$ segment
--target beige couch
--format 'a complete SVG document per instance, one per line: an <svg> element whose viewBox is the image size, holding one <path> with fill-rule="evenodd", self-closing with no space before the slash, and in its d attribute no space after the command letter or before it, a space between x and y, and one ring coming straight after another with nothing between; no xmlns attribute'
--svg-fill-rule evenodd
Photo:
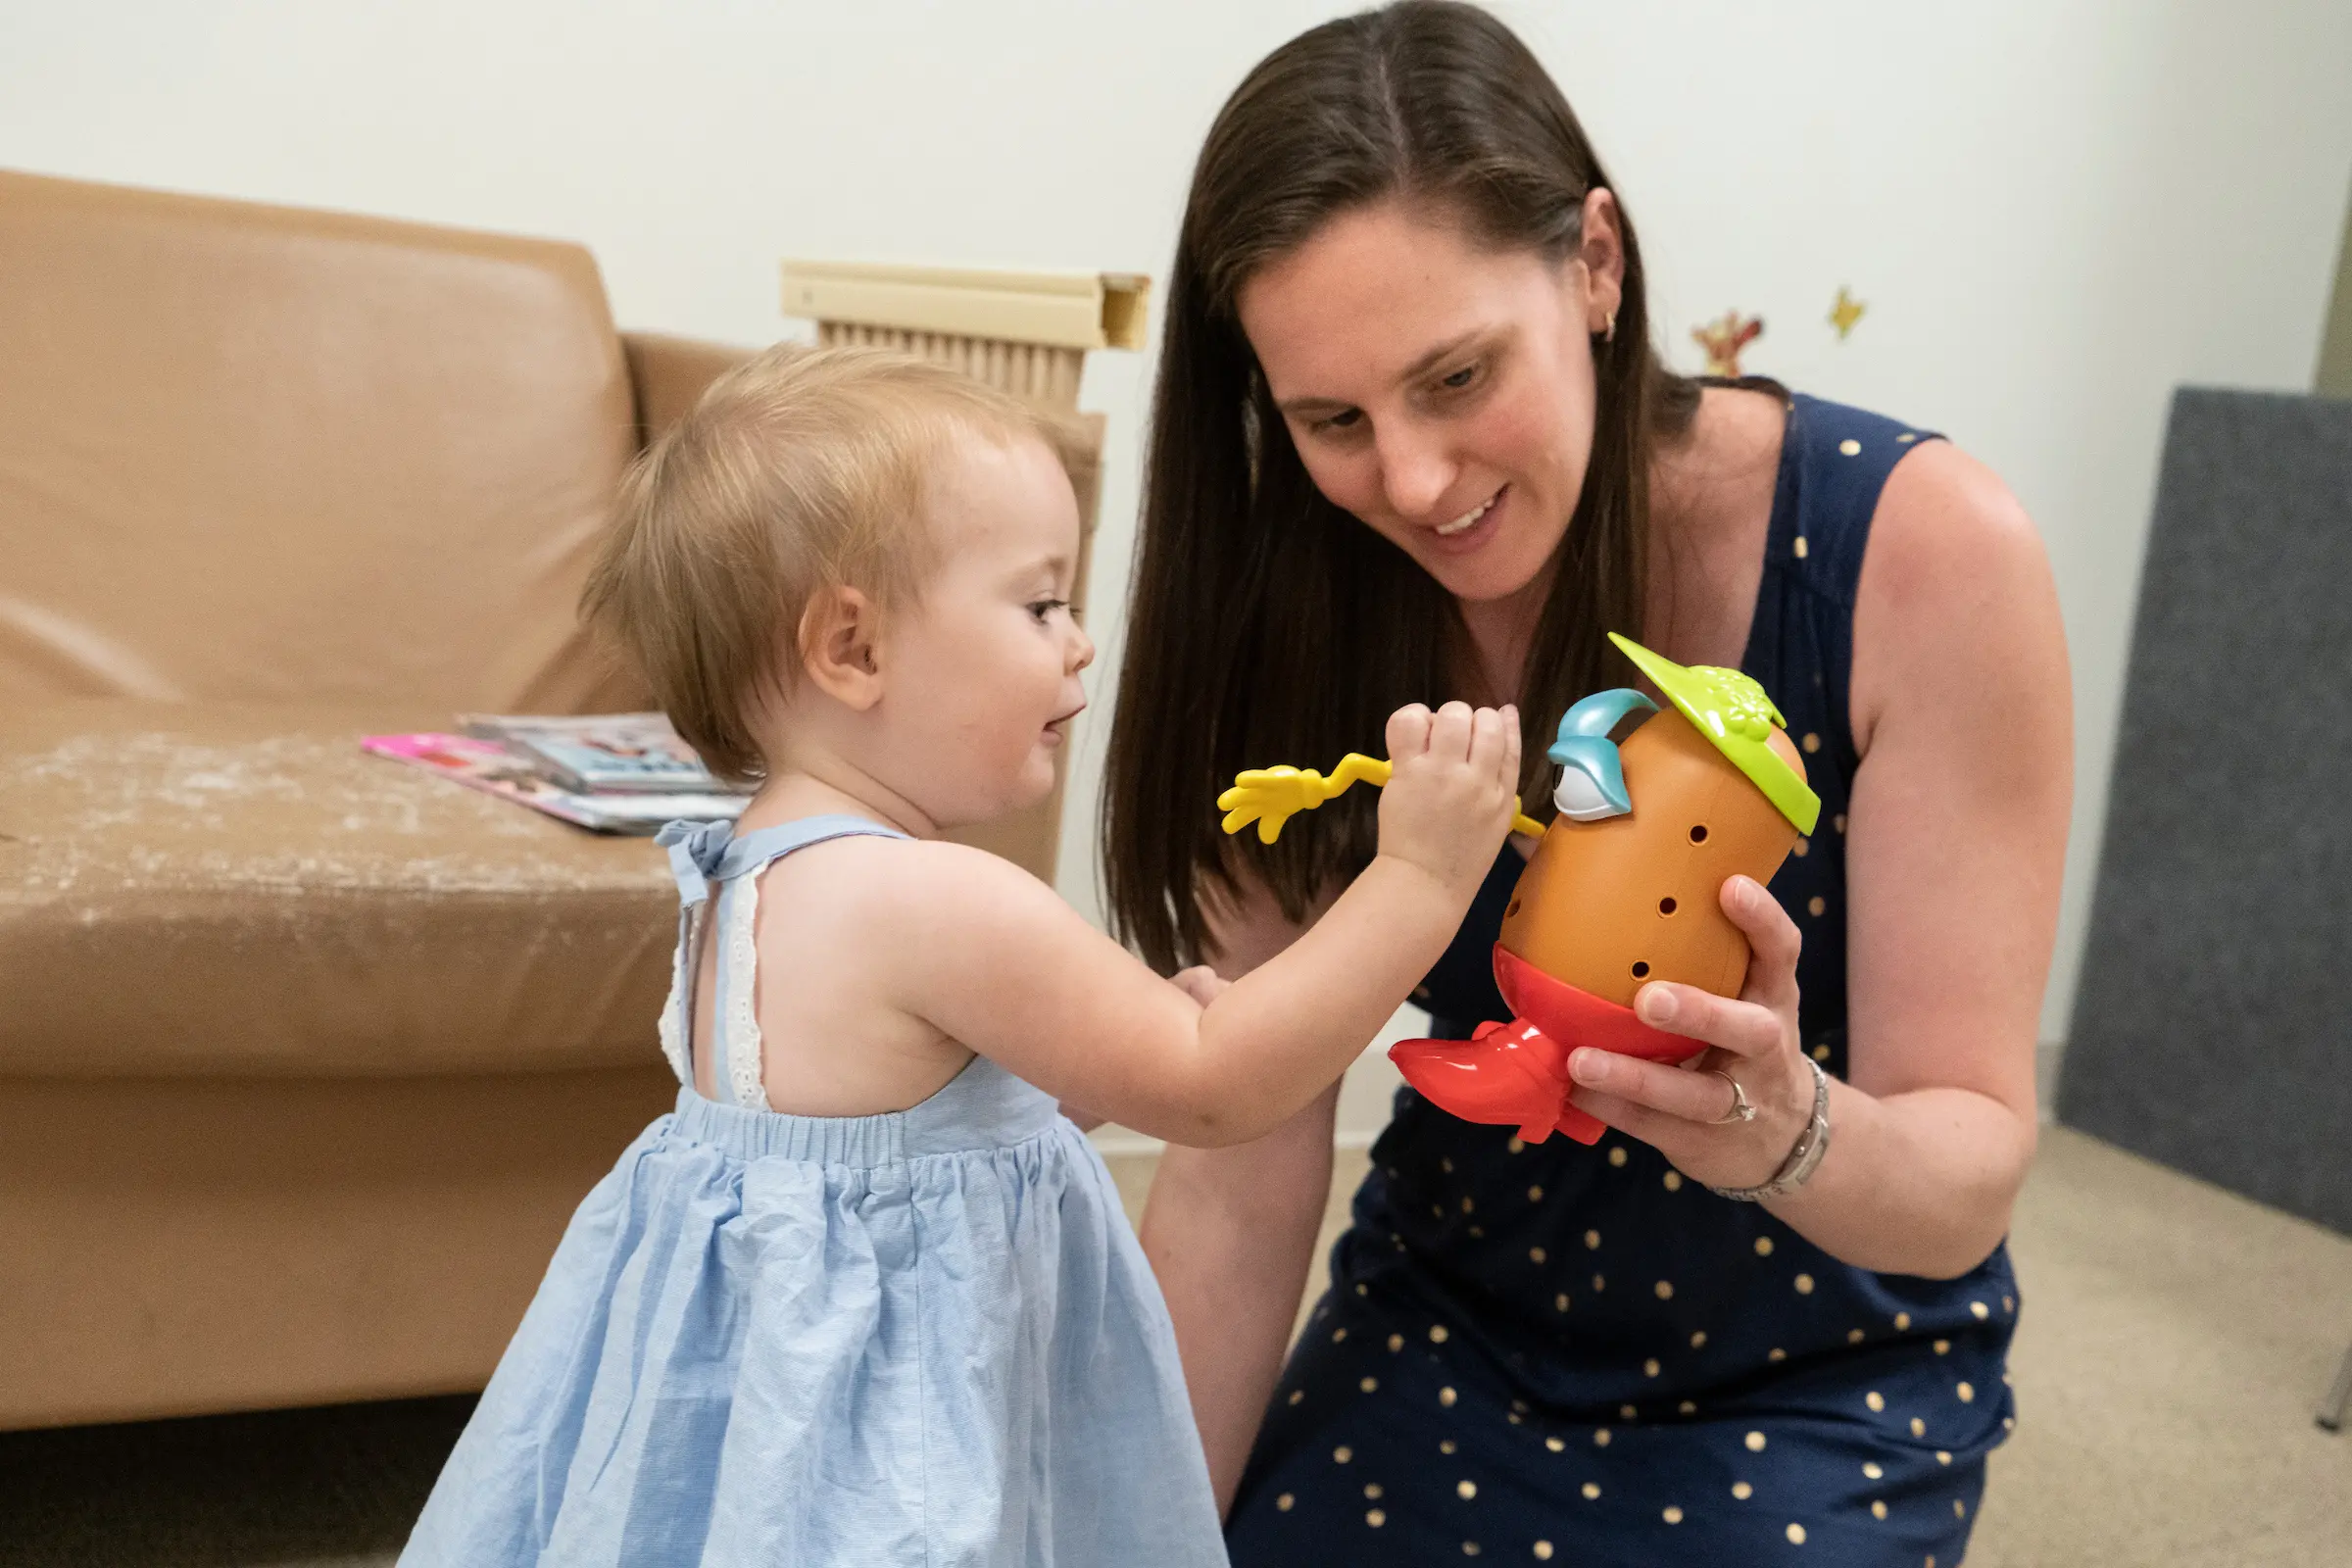
<svg viewBox="0 0 2352 1568"><path fill-rule="evenodd" d="M576 246L0 173L0 1428L462 1390L487 1377L575 1202L674 1090L652 1037L674 929L674 884L648 842L595 837L360 753L362 733L445 726L456 710L601 710L639 705L640 692L582 639L573 600L618 475L638 446L743 352L615 332L592 257ZM998 840L1050 875L1050 812Z"/></svg>

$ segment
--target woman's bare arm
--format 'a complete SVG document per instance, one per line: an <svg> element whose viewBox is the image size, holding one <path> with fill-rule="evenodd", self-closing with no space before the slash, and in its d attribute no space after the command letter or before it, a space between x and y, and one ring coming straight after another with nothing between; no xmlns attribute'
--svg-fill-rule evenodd
<svg viewBox="0 0 2352 1568"><path fill-rule="evenodd" d="M1811 1183L1770 1202L1776 1215L1840 1260L1882 1272L1950 1277L1975 1268L2002 1238L2036 1142L2034 1064L2039 1008L2050 957L2071 798L2071 699L2063 632L2047 563L2031 522L1993 474L1940 442L1918 449L1897 466L1880 504L1858 592L1849 716L1862 760L1845 820L1823 822L1820 831L1847 835L1848 1076L1831 1089L1832 1147ZM1754 956L1740 1000L1656 983L1636 999L1644 1019L1718 1047L1699 1065L1736 1071L1760 1113L1750 1124L1712 1125L1729 1102L1722 1080L1585 1050L1571 1057L1580 1105L1659 1148L1685 1172L1718 1187L1758 1185L1777 1167L1810 1112L1813 1080L1796 1048L1797 927L1751 882L1726 884L1726 911L1749 934Z"/></svg>
<svg viewBox="0 0 2352 1568"><path fill-rule="evenodd" d="M1951 1275L1975 1266L2001 1239L2037 1141L2034 1060L2054 935L2072 796L2072 700L2064 633L2046 558L2033 524L1996 476L1950 444L1933 443L1896 466L1877 518L1856 600L1852 719L1864 762L1855 780L1847 835L1850 1099L1838 1136L1849 1160L1837 1172L1838 1143L1816 1183L1782 1203L1781 1216L1834 1252L1886 1271Z"/></svg>

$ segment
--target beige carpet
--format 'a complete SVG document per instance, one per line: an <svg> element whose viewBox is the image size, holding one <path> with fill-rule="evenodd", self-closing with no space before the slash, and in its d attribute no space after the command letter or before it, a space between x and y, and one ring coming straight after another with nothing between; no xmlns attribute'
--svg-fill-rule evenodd
<svg viewBox="0 0 2352 1568"><path fill-rule="evenodd" d="M2311 1413L2352 1333L2352 1243L2058 1129L2048 1129L2013 1241L2027 1302L2013 1369L2023 1415L2015 1440L1997 1457L1970 1562L1976 1568L2249 1568L2352 1564L2352 1436L2319 1432ZM432 1400L0 1437L0 1568L376 1568L389 1562L466 1411L466 1400ZM1132 1209L1151 1179L1151 1156L1123 1153L1111 1161ZM1335 1232L1364 1156L1344 1152L1325 1233Z"/></svg>

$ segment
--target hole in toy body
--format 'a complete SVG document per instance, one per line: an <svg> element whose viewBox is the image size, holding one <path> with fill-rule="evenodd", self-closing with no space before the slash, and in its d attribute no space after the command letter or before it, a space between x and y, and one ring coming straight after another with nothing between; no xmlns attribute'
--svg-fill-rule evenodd
<svg viewBox="0 0 2352 1568"><path fill-rule="evenodd" d="M1644 960L1637 960L1632 967L1632 974L1637 979L1646 979L1650 972L1650 965Z"/></svg>
<svg viewBox="0 0 2352 1568"><path fill-rule="evenodd" d="M1690 831L1690 839L1692 844L1699 844L1706 842L1710 832L1705 824L1699 824L1693 826Z"/></svg>
<svg viewBox="0 0 2352 1568"><path fill-rule="evenodd" d="M1676 899L1668 897L1661 900L1658 906L1659 912L1662 916L1671 916L1676 912L1679 906Z"/></svg>

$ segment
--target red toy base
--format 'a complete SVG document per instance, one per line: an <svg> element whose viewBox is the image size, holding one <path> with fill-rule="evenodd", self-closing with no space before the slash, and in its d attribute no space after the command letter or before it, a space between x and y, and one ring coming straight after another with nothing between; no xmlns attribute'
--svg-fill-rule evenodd
<svg viewBox="0 0 2352 1568"><path fill-rule="evenodd" d="M1587 1046L1651 1060L1679 1063L1706 1049L1701 1043L1645 1025L1629 1007L1610 1003L1543 972L1497 945L1494 959L1497 986L1516 1015L1509 1024L1482 1023L1470 1041L1420 1039L1397 1042L1389 1054L1409 1085L1440 1107L1464 1120L1517 1126L1524 1141L1540 1144L1555 1130L1586 1146L1597 1142L1606 1125L1571 1103L1566 1060L1572 1050Z"/></svg>

